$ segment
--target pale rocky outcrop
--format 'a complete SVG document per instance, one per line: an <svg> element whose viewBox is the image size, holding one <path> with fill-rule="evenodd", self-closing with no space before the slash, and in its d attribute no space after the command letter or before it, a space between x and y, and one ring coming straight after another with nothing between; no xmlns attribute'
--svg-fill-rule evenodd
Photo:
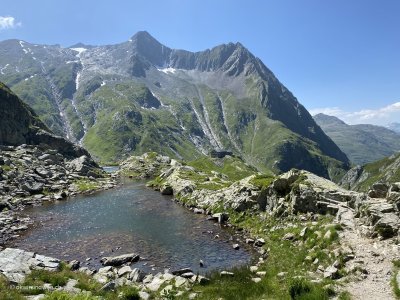
<svg viewBox="0 0 400 300"><path fill-rule="evenodd" d="M60 261L57 259L36 254L36 253L13 248L7 248L0 252L0 272L7 277L10 282L16 283L20 283L24 280L26 275L31 273L31 270L36 269L41 269L51 271L56 271L60 265Z"/></svg>

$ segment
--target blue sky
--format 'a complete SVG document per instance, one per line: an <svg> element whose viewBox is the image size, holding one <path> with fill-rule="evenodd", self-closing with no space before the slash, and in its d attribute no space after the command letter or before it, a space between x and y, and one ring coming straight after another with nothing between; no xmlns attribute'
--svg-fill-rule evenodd
<svg viewBox="0 0 400 300"><path fill-rule="evenodd" d="M337 115L351 123L370 123L383 124L390 121L400 121L400 41L400 0L346 0L289 0L263 1L249 0L243 1L229 0L148 0L144 1L40 0L1 0L0 23L0 40L15 38L35 43L70 45L80 42L91 44L110 44L124 41L140 30L146 30L162 43L170 47L198 51L223 43L240 41L254 54L259 57L311 112L323 111Z"/></svg>

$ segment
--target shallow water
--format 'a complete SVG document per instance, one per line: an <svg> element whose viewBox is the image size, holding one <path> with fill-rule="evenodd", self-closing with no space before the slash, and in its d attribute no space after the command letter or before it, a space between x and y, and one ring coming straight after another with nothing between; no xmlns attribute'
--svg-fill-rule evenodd
<svg viewBox="0 0 400 300"><path fill-rule="evenodd" d="M36 221L36 226L14 242L12 246L67 260L77 259L91 267L100 267L100 258L104 256L111 256L133 252L141 255L141 260L134 265L147 271L161 271L166 268L175 269L185 267L190 267L196 272L203 273L215 269L220 269L249 263L251 259L251 252L243 246L238 250L234 250L232 246L231 233L214 222L206 220L205 215L196 215L172 201L170 198L148 188L141 182L129 182L117 188L87 196L79 196L69 200L26 209L25 213ZM199 268L199 259L204 261L206 268ZM213 238L218 234L220 238ZM86 262L87 257L92 259Z"/></svg>

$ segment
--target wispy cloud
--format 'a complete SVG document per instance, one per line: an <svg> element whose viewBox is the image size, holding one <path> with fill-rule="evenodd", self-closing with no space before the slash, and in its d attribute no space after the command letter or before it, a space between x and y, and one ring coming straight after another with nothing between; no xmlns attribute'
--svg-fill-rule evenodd
<svg viewBox="0 0 400 300"><path fill-rule="evenodd" d="M18 27L22 25L22 23L21 22L17 22L15 18L11 16L0 16L0 30L10 29Z"/></svg>
<svg viewBox="0 0 400 300"><path fill-rule="evenodd" d="M387 106L376 109L364 109L357 111L351 112L345 111L337 107L330 107L311 109L310 112L313 115L320 113L335 116L339 118L349 124L358 124L367 123L379 125L386 125L391 122L400 122L400 102L396 102Z"/></svg>

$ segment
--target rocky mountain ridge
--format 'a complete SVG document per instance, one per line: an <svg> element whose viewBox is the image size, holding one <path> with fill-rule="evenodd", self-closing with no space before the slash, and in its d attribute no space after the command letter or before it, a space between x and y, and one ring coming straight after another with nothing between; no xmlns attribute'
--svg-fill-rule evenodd
<svg viewBox="0 0 400 300"><path fill-rule="evenodd" d="M57 46L37 45L15 40L0 42L0 80L4 80L25 101L32 106L46 124L57 133L81 143L97 158L104 161L114 161L133 153L139 154L148 151L162 152L172 157L192 159L216 149L230 149L251 164L262 169L272 169L279 172L295 167L312 171L325 177L338 178L349 165L347 157L323 132L305 109L264 64L239 43L222 45L196 53L168 48L157 41L146 32L139 32L128 41L116 45L64 48Z"/></svg>

